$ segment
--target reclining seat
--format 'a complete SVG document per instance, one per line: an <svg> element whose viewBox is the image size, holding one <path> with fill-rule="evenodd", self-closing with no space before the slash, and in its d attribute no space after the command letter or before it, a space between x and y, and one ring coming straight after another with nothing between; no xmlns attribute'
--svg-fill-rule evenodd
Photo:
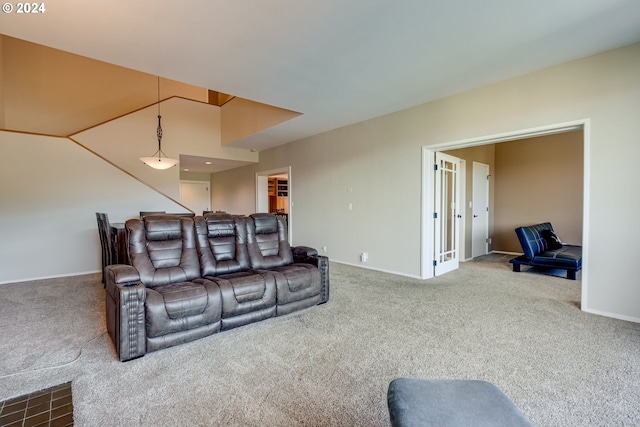
<svg viewBox="0 0 640 427"><path fill-rule="evenodd" d="M199 216L195 218L197 241L197 247L200 259L201 276L215 282L221 290L222 302L222 329L224 330L259 321L276 315L276 283L273 274L268 272L251 270L247 250L247 246L245 218L224 213L209 213L203 217Z"/></svg>
<svg viewBox="0 0 640 427"><path fill-rule="evenodd" d="M287 226L283 218L267 213L251 214L246 223L247 227L247 245L251 267L257 270L267 270L275 276L277 289L277 315L285 314L325 302L328 298L328 277L321 277L321 271L318 265L317 252L306 253L309 248L300 247L295 256L305 256L305 261L315 262L315 264L304 262L294 262L294 253L288 243ZM324 267L328 274L328 263Z"/></svg>
<svg viewBox="0 0 640 427"><path fill-rule="evenodd" d="M200 269L195 240L193 219L168 215L155 215L127 221L125 225L129 238L129 253L131 265L110 266L107 270L107 320L109 332L115 344L120 360L128 360L153 351L201 338L219 331L221 327L221 293L216 283L200 278Z"/></svg>

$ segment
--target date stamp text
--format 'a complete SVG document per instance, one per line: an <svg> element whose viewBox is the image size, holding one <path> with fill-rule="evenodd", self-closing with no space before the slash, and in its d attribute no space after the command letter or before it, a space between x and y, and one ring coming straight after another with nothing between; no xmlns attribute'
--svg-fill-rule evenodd
<svg viewBox="0 0 640 427"><path fill-rule="evenodd" d="M46 12L45 2L39 3L35 2L27 3L11 3L7 2L2 4L2 11L7 14L15 13L16 14L42 14Z"/></svg>

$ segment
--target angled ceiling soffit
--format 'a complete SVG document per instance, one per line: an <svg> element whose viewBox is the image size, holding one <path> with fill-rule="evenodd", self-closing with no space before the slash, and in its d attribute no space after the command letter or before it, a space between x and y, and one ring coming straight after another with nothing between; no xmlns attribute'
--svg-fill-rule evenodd
<svg viewBox="0 0 640 427"><path fill-rule="evenodd" d="M234 97L223 104L221 108L221 142L223 146L233 146L233 143L241 139L300 116L302 113L265 104L238 97Z"/></svg>

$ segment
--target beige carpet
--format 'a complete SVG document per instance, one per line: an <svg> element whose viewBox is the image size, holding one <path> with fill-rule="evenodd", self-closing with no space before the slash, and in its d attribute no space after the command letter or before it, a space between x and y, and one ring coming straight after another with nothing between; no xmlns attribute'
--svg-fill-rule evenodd
<svg viewBox="0 0 640 427"><path fill-rule="evenodd" d="M580 282L530 272L512 273L508 263L489 260L463 263L459 270L428 282L331 263L331 298L328 304L221 333L124 363L117 361L110 339L104 333L104 292L98 275L0 286L0 401L71 380L76 426L389 426L385 392L392 378L403 377L483 379L494 383L508 395L537 426L640 426L640 325L580 312Z"/></svg>

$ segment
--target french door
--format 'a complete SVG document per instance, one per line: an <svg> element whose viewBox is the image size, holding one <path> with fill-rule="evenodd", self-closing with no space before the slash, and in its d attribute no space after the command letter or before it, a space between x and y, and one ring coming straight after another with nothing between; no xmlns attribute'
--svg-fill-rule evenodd
<svg viewBox="0 0 640 427"><path fill-rule="evenodd" d="M435 177L434 206L434 272L435 276L447 273L458 268L460 255L459 244L460 239L459 232L460 228L461 208L459 197L460 191L460 159L440 152L436 152L434 170Z"/></svg>

